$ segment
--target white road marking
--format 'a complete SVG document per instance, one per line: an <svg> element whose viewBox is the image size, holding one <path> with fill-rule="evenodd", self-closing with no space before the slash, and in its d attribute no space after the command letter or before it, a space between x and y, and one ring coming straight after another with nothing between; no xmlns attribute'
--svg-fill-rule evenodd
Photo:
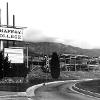
<svg viewBox="0 0 100 100"><path fill-rule="evenodd" d="M71 88L73 87L71 85L70 90L71 90L79 94L84 95L86 96L95 98L100 100L100 98L90 95L79 92ZM75 85L76 83L73 85L76 89L77 87ZM85 81L93 80L94 79L90 79L88 80L88 79ZM86 90L81 89L82 91L86 91ZM91 92L89 91L87 91L87 92ZM92 91L91 93L93 93ZM79 89L79 88L78 87L78 89ZM100 95L100 94L99 93L99 95Z"/></svg>

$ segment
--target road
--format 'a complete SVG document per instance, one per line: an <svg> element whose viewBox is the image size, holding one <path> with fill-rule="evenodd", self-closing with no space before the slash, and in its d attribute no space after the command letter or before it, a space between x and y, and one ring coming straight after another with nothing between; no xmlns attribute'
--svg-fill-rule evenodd
<svg viewBox="0 0 100 100"><path fill-rule="evenodd" d="M75 82L67 82L63 83L52 84L44 86L43 86L37 89L36 90L35 92L37 99L31 98L33 100L100 100L100 98L98 98L86 95L81 94L72 90L71 87Z"/></svg>
<svg viewBox="0 0 100 100"><path fill-rule="evenodd" d="M76 81L68 81L64 82L54 83L46 85L41 85L41 87L40 87L35 90L35 95L34 97L34 92L33 88L31 92L30 90L31 94L30 92L31 96L29 97L27 97L26 94L17 93L15 92L16 93L12 92L14 93L10 92L4 92L0 91L0 100L100 100L100 98L98 98L87 95L82 94L77 92L72 89L72 85L76 83Z"/></svg>

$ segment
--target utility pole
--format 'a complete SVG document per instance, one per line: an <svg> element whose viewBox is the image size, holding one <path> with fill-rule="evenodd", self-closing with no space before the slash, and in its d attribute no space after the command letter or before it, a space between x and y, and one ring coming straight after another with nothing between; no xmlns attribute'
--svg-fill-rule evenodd
<svg viewBox="0 0 100 100"><path fill-rule="evenodd" d="M8 9L8 1L7 4L7 28L9 24L9 20ZM9 41L7 39L7 49L9 46Z"/></svg>
<svg viewBox="0 0 100 100"><path fill-rule="evenodd" d="M28 44L27 46L27 69L28 67Z"/></svg>
<svg viewBox="0 0 100 100"><path fill-rule="evenodd" d="M28 57L29 56L28 51L29 51L28 48L29 43L26 43L27 55L27 68L29 68L29 67L28 60L29 62Z"/></svg>

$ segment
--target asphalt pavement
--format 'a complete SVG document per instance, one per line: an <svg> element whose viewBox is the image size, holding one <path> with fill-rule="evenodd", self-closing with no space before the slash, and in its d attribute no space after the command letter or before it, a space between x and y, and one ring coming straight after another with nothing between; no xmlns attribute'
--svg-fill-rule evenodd
<svg viewBox="0 0 100 100"><path fill-rule="evenodd" d="M72 86L77 82L79 81L65 81L67 82L62 81L64 82L59 82L49 83L45 85L44 84L38 85L31 87L29 87L31 88L27 90L29 91L23 92L6 92L4 91L5 92L0 91L0 100L100 100L100 98L95 97L88 95L80 93L72 89Z"/></svg>
<svg viewBox="0 0 100 100"><path fill-rule="evenodd" d="M71 89L73 88L70 87L73 87L71 86L77 82L66 82L64 83L59 83L61 84L57 83L52 84L44 86L43 86L35 90L35 94L37 98L36 100L96 100L100 100L100 98L98 98L87 95L82 94L77 92ZM34 98L32 99L31 97L31 100L35 100Z"/></svg>

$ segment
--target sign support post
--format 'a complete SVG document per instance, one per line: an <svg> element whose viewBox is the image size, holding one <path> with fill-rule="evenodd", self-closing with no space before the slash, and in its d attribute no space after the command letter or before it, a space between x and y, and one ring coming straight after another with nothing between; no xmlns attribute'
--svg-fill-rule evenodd
<svg viewBox="0 0 100 100"><path fill-rule="evenodd" d="M4 41L0 40L0 51L3 51L3 42Z"/></svg>
<svg viewBox="0 0 100 100"><path fill-rule="evenodd" d="M29 65L28 60L29 62L28 58L29 54L28 55L28 50L29 48L28 47L29 43L26 43L27 55L27 68L29 68Z"/></svg>
<svg viewBox="0 0 100 100"><path fill-rule="evenodd" d="M3 42L4 41L0 40L0 51L3 51ZM0 10L0 27L1 25L1 8Z"/></svg>
<svg viewBox="0 0 100 100"><path fill-rule="evenodd" d="M28 67L28 44L27 46L27 69Z"/></svg>

